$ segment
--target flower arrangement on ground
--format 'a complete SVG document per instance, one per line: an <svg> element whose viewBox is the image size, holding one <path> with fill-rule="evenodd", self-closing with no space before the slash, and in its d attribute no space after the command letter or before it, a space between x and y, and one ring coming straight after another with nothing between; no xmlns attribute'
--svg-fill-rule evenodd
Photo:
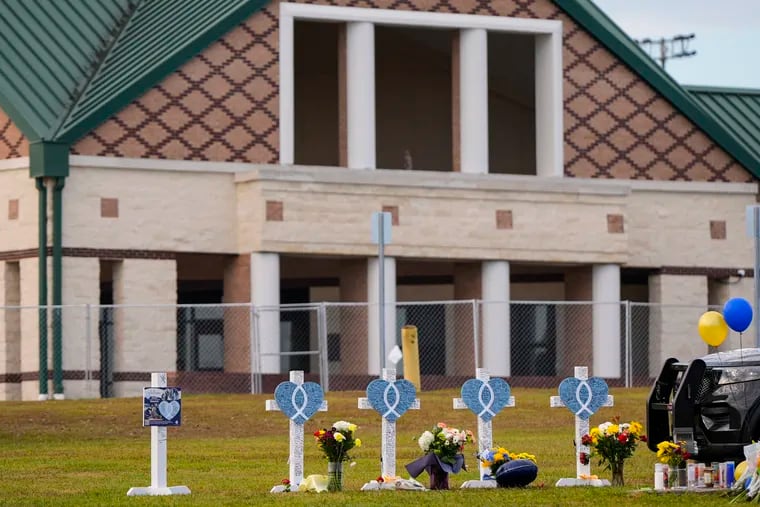
<svg viewBox="0 0 760 507"><path fill-rule="evenodd" d="M586 461L591 457L598 457L598 465L604 465L604 469L611 469L613 477L612 485L624 485L623 468L625 459L632 457L639 441L646 443L647 439L643 432L643 427L639 422L619 423L619 416L610 421L606 422L590 430L588 434L584 435L581 440L582 444L589 447L592 455L585 457ZM581 452L580 458L583 462L584 457Z"/></svg>
<svg viewBox="0 0 760 507"><path fill-rule="evenodd" d="M536 463L536 456L525 452L517 453L511 452L502 447L494 447L480 453L479 458L481 462L481 467L489 469L489 475L495 477L497 470L505 463L513 460L526 459Z"/></svg>
<svg viewBox="0 0 760 507"><path fill-rule="evenodd" d="M322 429L315 431L314 436L318 447L323 453L328 462L341 462L350 460L351 458L348 452L355 447L361 447L361 440L355 437L355 433L357 429L357 425L344 421L338 421L329 429Z"/></svg>
<svg viewBox="0 0 760 507"><path fill-rule="evenodd" d="M671 469L684 468L687 460L691 457L686 448L686 442L682 441L676 443L669 441L662 441L657 446L657 458L662 463L668 464Z"/></svg>
<svg viewBox="0 0 760 507"><path fill-rule="evenodd" d="M473 435L470 430L460 430L449 426L445 423L440 422L430 431L425 431L418 439L418 443L425 456L405 466L411 477L415 478L426 470L430 476L430 489L448 489L448 474L457 473L465 467L463 453L465 444L474 442Z"/></svg>
<svg viewBox="0 0 760 507"><path fill-rule="evenodd" d="M355 436L357 425L346 421L338 421L329 429L323 429L317 430L314 434L315 439L318 447L323 453L328 462L328 490L333 491L340 491L343 487L343 474L342 463L352 459L348 452L353 448L361 446L361 440Z"/></svg>

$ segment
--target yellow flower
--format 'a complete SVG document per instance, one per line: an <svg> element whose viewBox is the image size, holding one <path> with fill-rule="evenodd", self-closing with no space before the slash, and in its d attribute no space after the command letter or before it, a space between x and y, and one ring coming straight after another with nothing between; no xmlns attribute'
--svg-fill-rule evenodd
<svg viewBox="0 0 760 507"><path fill-rule="evenodd" d="M348 426L348 430L353 433L354 432L356 431L357 427L357 425L355 424L349 424Z"/></svg>
<svg viewBox="0 0 760 507"><path fill-rule="evenodd" d="M611 424L607 429L605 433L608 436L614 435L618 433L619 431L619 426L616 424Z"/></svg>
<svg viewBox="0 0 760 507"><path fill-rule="evenodd" d="M629 428L629 432L637 436L643 432L643 426L639 422L633 421L632 421Z"/></svg>
<svg viewBox="0 0 760 507"><path fill-rule="evenodd" d="M362 443L361 441L362 440L358 438L356 439L355 440L355 447L360 447Z"/></svg>
<svg viewBox="0 0 760 507"><path fill-rule="evenodd" d="M345 440L345 436L341 433L339 432L335 432L334 435L334 437L337 442L341 442Z"/></svg>
<svg viewBox="0 0 760 507"><path fill-rule="evenodd" d="M494 461L500 461L504 460L504 454L500 453L502 452L498 452L494 454Z"/></svg>
<svg viewBox="0 0 760 507"><path fill-rule="evenodd" d="M595 427L590 430L589 435L593 438L598 437L598 436L600 432L598 428L599 427Z"/></svg>

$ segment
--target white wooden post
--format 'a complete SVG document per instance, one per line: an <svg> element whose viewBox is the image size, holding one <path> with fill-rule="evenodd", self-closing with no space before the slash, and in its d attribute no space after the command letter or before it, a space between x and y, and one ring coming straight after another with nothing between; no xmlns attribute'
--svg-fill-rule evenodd
<svg viewBox="0 0 760 507"><path fill-rule="evenodd" d="M489 449L493 446L492 437L492 420L485 421L482 417L478 417L477 425L478 443L478 455L481 456L483 452ZM490 376L487 370L483 368L476 368L476 378L486 383L490 380ZM453 398L453 409L470 409L461 398ZM480 471L480 480L484 481L486 475L485 468L478 463ZM510 396L509 401L505 407L515 407L515 400L514 396ZM488 481L489 486L480 486L475 484L471 484L466 487L494 487L490 485L492 481ZM473 483L476 481L467 481L467 483Z"/></svg>
<svg viewBox="0 0 760 507"><path fill-rule="evenodd" d="M396 477L396 421L391 422L386 417L382 417L382 432L383 438L381 444L381 475L384 477ZM396 378L396 369L382 368L382 378L389 382L395 382ZM363 409L373 409L367 397L358 398L358 408ZM419 399L415 399L410 409L420 409Z"/></svg>
<svg viewBox="0 0 760 507"><path fill-rule="evenodd" d="M289 479L292 491L295 491L303 480L304 442L304 426L289 418ZM290 371L289 380L298 386L303 385L304 375L304 371ZM280 411L280 408L276 400L266 400L266 411ZM327 401L323 401L318 411L327 411ZM271 492L276 492L283 488L276 486Z"/></svg>
<svg viewBox="0 0 760 507"><path fill-rule="evenodd" d="M584 452L589 455L589 447L582 444L582 437L589 433L589 418L580 418L577 414L575 417L575 437L576 459L576 476L575 480L562 478L557 482L556 486L568 486L584 484L588 484L588 480L581 478L590 476L590 464L582 464L580 460L580 454ZM574 377L583 383L588 380L588 368L576 366L574 369ZM553 408L562 407L567 407L559 396L551 396L549 405ZM613 406L614 402L613 396L608 395L606 402L601 406L608 407ZM609 481L602 481L608 485ZM585 403L579 400L583 406ZM584 482L577 482L580 480Z"/></svg>
<svg viewBox="0 0 760 507"><path fill-rule="evenodd" d="M127 496L160 496L171 495L190 494L190 489L186 486L179 486L167 487L167 427L163 426L151 426L151 487L133 487L128 490ZM164 372L157 373L155 372L151 374L151 387L167 387L167 374Z"/></svg>

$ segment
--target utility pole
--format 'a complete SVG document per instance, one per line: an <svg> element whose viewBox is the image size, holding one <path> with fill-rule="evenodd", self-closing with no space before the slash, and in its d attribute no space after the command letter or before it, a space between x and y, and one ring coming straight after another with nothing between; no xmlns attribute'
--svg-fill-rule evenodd
<svg viewBox="0 0 760 507"><path fill-rule="evenodd" d="M647 38L639 40L634 40L634 42L644 49L653 59L658 60L663 70L668 59L690 57L696 55L696 50L689 50L689 43L696 38L694 33L686 35L677 35L668 39L662 37L658 39L653 39Z"/></svg>

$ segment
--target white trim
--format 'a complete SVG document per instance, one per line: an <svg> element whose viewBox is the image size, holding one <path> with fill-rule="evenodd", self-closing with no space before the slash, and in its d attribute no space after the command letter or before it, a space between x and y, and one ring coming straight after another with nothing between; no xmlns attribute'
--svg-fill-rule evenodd
<svg viewBox="0 0 760 507"><path fill-rule="evenodd" d="M233 173L249 171L255 168L254 164L234 162L194 161L113 157L71 155L70 160L71 169L84 168L130 170L171 171L217 173Z"/></svg>
<svg viewBox="0 0 760 507"><path fill-rule="evenodd" d="M537 163L537 174L544 175L562 176L564 172L562 157L563 152L562 55L562 22L557 20L513 18L506 17L359 8L290 3L280 3L280 161L284 164L294 164L294 112L293 23L295 19L327 22L370 23L380 25L409 26L466 30L479 29L488 31L529 34L537 35L536 68L536 100L537 128L547 128L550 135L536 137ZM537 41L547 35L550 42L548 51L539 53ZM548 83L539 84L539 76L543 82L548 76Z"/></svg>
<svg viewBox="0 0 760 507"><path fill-rule="evenodd" d="M315 21L350 22L369 22L374 24L402 26L422 26L430 28L475 29L485 29L491 31L540 34L561 33L561 21L541 19L509 18L505 17L459 14L439 13L383 9L372 9L353 7L324 6L310 4L280 3L280 16Z"/></svg>
<svg viewBox="0 0 760 507"><path fill-rule="evenodd" d="M29 157L19 157L15 158L0 160L0 171L7 170L29 169L29 165L30 161Z"/></svg>

